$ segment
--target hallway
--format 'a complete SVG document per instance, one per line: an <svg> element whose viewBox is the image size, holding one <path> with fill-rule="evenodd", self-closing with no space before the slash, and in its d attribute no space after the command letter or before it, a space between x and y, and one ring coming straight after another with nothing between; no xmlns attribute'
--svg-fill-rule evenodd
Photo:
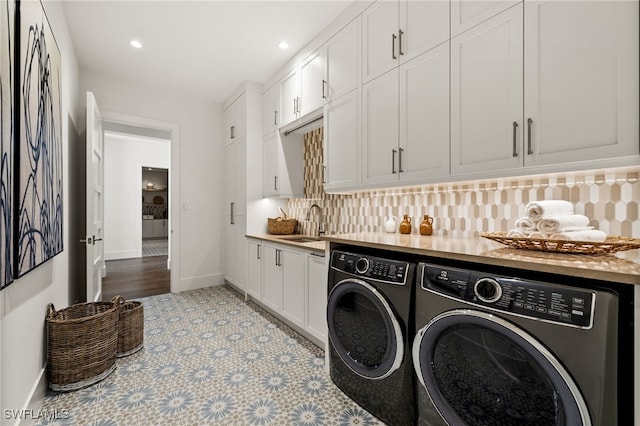
<svg viewBox="0 0 640 426"><path fill-rule="evenodd" d="M170 293L170 270L167 269L167 256L155 256L118 260L106 261L107 276L102 280L103 301L110 301L113 296L120 295L126 300L162 294L166 293Z"/></svg>

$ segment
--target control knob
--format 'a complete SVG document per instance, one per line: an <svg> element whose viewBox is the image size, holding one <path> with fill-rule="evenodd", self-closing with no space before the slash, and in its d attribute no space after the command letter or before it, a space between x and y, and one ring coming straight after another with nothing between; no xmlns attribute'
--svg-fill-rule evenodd
<svg viewBox="0 0 640 426"><path fill-rule="evenodd" d="M364 257L360 257L356 262L355 268L358 273L362 274L366 273L369 268L370 264L368 259Z"/></svg>
<svg viewBox="0 0 640 426"><path fill-rule="evenodd" d="M495 279L489 278L482 278L475 282L474 288L474 292L478 299L486 303L492 303L497 301L501 298L502 294L502 288L499 283Z"/></svg>

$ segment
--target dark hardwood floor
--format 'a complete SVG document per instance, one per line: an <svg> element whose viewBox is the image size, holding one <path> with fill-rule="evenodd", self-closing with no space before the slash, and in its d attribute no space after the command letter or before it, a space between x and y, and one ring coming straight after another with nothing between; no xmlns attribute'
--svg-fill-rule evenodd
<svg viewBox="0 0 640 426"><path fill-rule="evenodd" d="M116 295L121 295L125 300L161 294L170 292L170 271L166 268L167 262L167 255L163 256L154 256L120 260L112 260L106 262L106 269L107 273L102 282L103 301L109 301Z"/></svg>

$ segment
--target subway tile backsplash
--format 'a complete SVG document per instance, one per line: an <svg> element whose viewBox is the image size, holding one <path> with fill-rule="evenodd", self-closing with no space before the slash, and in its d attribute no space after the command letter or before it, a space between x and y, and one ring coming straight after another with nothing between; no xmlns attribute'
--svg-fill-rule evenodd
<svg viewBox="0 0 640 426"><path fill-rule="evenodd" d="M305 198L289 199L287 205L289 214L299 220L299 232L306 234L316 234L320 217L314 210L309 221L304 220L310 205L317 202L322 208L326 233L381 232L388 216L395 216L399 225L404 214L410 215L416 233L424 214L434 217L434 235L446 235L459 238L473 237L482 232L507 231L524 212L525 205L530 201L549 199L564 199L574 203L576 213L584 214L593 220L589 224L612 235L640 238L640 217L638 204L640 199L640 167L624 168L523 177L484 180L360 192L351 194L327 194L323 192L322 129L317 129L304 135L305 153Z"/></svg>

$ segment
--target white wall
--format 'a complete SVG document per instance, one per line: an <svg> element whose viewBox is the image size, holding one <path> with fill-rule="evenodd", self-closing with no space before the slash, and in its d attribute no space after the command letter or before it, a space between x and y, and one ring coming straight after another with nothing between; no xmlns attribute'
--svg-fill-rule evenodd
<svg viewBox="0 0 640 426"><path fill-rule="evenodd" d="M141 257L142 221L142 167L170 168L170 141L113 133L105 133L104 142L104 237L105 259L110 260Z"/></svg>
<svg viewBox="0 0 640 426"><path fill-rule="evenodd" d="M172 171L179 172L179 188L171 188L172 195L179 198L180 214L177 239L179 243L179 283L172 282L172 289L178 291L209 286L222 283L223 264L222 253L224 238L222 223L224 179L223 153L222 106L209 101L193 98L116 79L96 71L82 69L80 82L82 91L92 91L102 111L107 111L179 124L179 154L180 162L178 171L172 164ZM172 237L176 237L176 227Z"/></svg>
<svg viewBox="0 0 640 426"><path fill-rule="evenodd" d="M46 363L45 352L45 316L47 303L53 302L57 308L67 307L69 300L69 272L68 247L73 243L69 241L69 164L65 161L69 155L69 118L78 130L84 129L82 103L80 99L78 62L69 35L61 4L56 1L45 1L44 6L62 56L62 119L64 183L63 193L64 219L64 250L60 254L13 283L0 293L0 339L0 402L1 424L17 424L16 419L5 419L4 409L21 409L27 407L32 396L41 397L44 391L42 379Z"/></svg>

